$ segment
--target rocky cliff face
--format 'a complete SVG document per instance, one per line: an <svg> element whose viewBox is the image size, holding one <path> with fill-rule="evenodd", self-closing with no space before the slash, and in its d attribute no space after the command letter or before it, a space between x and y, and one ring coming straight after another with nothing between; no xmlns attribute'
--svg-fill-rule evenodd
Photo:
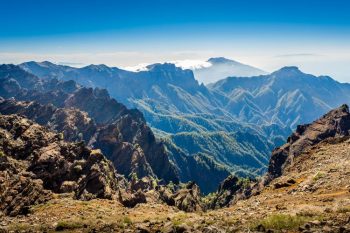
<svg viewBox="0 0 350 233"><path fill-rule="evenodd" d="M300 161L299 156L303 154L305 156L301 160L308 161L307 155L308 151L313 149L323 142L332 141L336 143L338 139L341 141L350 136L350 117L349 108L347 105L343 105L338 108L332 110L317 120L309 124L301 125L297 126L297 128L288 138L287 143L280 147L275 149L272 153L267 172L261 181L251 181L242 179L232 176L227 177L220 185L216 194L209 207L216 208L231 205L239 200L248 198L254 195L258 195L272 183L276 189L293 186L297 182L289 177L288 171L295 170L295 161ZM286 176L282 181L274 182L277 178L282 176ZM314 169L312 166L310 170Z"/></svg>
<svg viewBox="0 0 350 233"><path fill-rule="evenodd" d="M51 193L74 193L75 198L86 200L94 198L104 198L111 199L117 194L118 186L118 180L123 180L117 177L114 169L111 163L97 150L90 150L81 143L68 143L62 140L61 135L51 132L46 128L34 123L28 119L15 115L0 115L0 150L1 154L0 173L1 184L0 203L0 209L6 214L11 215L24 214L30 205L37 204L46 201L52 197Z"/></svg>
<svg viewBox="0 0 350 233"><path fill-rule="evenodd" d="M272 153L270 161L267 175L269 180L277 177L283 174L284 168L288 165L292 164L295 158L303 152L307 150L312 146L328 138L341 137L345 136L349 136L350 132L350 118L349 107L346 105L342 105L342 106L333 110L329 112L319 119L310 124L303 125L299 125L294 133L288 138L287 143L279 148L275 149Z"/></svg>
<svg viewBox="0 0 350 233"><path fill-rule="evenodd" d="M114 164L118 171L127 176L135 172L139 177L146 176L155 176L167 182L171 181L178 182L178 176L176 170L169 160L164 147L161 142L157 142L151 130L147 125L141 113L136 110L130 110L110 97L107 91L101 89L83 88L70 81L64 82L53 79L45 81L39 79L16 66L10 65L1 65L0 81L4 83L1 90L0 95L4 97L13 97L17 100L35 101L17 103L13 100L2 102L2 114L8 114L19 113L31 118L40 124L50 126L51 129L62 132L67 140L74 141L84 140L89 146L100 149Z"/></svg>

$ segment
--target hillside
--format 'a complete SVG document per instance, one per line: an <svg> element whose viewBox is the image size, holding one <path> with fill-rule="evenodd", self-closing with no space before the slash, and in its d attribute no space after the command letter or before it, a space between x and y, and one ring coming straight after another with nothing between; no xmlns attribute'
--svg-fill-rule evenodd
<svg viewBox="0 0 350 233"><path fill-rule="evenodd" d="M0 67L0 79L1 85L0 96L7 98L13 97L16 99L9 99L1 100L0 107L0 114L21 114L42 125L49 126L52 130L63 133L65 139L73 142L83 140L88 146L101 150L114 164L118 172L129 178L133 173L139 177L150 176L166 181L180 182L196 181L205 193L215 190L219 182L229 175L228 171L209 156L205 154L189 156L182 150L169 141L160 141L155 138L152 131L147 125L142 114L137 110L128 108L111 98L106 90L81 87L73 81L59 81L55 79L43 80L26 72L17 66L4 65Z"/></svg>
<svg viewBox="0 0 350 233"><path fill-rule="evenodd" d="M317 77L313 75L304 73L296 67L285 67L268 75L245 78L230 77L219 81L210 85L210 89L227 97L228 101L224 103L224 109L242 121L260 124L270 123L295 129L298 124L307 123L319 117L330 110L344 103L349 103L350 97L349 91L350 85L346 83L340 83L327 76L321 76Z"/></svg>
<svg viewBox="0 0 350 233"><path fill-rule="evenodd" d="M315 122L303 126L291 135L289 142L281 148L281 149L299 147L298 154L289 153L287 157L290 162L274 163L282 172L278 175L273 177L252 196L242 196L241 192L234 193L235 199L228 207L209 211L184 212L160 203L151 203L139 204L133 208L124 208L115 201L95 200L87 202L76 200L63 196L59 196L43 205L37 205L31 208L27 216L12 218L2 216L2 228L13 230L19 229L25 232L29 229L36 230L94 231L102 232L119 231L150 232L160 231L165 232L307 232L350 232L350 223L349 160L350 156L349 149L350 144L349 137L350 115L348 107L344 105L330 112ZM242 186L244 190L256 190L256 182L253 181ZM221 185L221 190L229 188L235 188L231 185ZM213 198L207 197L201 201L209 201ZM271 170L266 176L271 178Z"/></svg>

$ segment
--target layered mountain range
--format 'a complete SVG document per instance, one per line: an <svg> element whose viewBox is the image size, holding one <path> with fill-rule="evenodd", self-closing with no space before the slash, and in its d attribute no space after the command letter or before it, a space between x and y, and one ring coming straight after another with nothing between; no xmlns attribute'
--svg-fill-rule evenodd
<svg viewBox="0 0 350 233"><path fill-rule="evenodd" d="M162 180L166 183L171 181L177 183L179 180L183 182L194 181L206 190L215 190L218 183L226 177L229 173L212 159L204 154L198 154L194 156L187 156L182 150L163 141L157 140L146 123L141 112L134 109L130 110L110 97L106 90L81 87L73 81L59 81L55 79L41 79L14 65L1 65L0 70L0 80L1 86L0 95L4 98L0 104L0 114L20 114L42 125L47 126L54 131L62 133L64 138L69 141L84 141L90 147L102 150L106 157L112 161L118 172L129 178L134 174L138 177L150 176Z"/></svg>
<svg viewBox="0 0 350 233"><path fill-rule="evenodd" d="M183 170L182 158L191 159L193 164L199 164L198 160L224 171L245 176L253 176L261 174L266 171L270 153L273 148L283 144L287 137L298 124L309 122L335 107L350 102L350 85L337 82L326 75L318 77L301 72L297 67L285 67L270 74L251 77L229 77L208 85L199 84L191 70L184 70L170 63L149 65L145 71L133 72L103 65L92 65L81 68L56 65L49 62L28 62L20 65L23 69L44 79L73 80L84 86L107 89L111 96L128 107L139 109L158 138L162 138L172 161L179 170ZM223 58L215 58L208 60L217 66L227 66L233 62ZM205 191L214 191L214 186L209 188L202 186ZM194 175L187 173L186 177Z"/></svg>

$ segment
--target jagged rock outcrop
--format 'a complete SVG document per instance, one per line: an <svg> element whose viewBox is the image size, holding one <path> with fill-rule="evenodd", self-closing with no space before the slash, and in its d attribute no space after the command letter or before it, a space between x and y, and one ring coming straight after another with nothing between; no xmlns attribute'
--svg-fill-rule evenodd
<svg viewBox="0 0 350 233"><path fill-rule="evenodd" d="M250 185L253 181L247 178L240 178L236 176L232 175L231 175L221 182L217 192L213 200L209 205L209 207L214 209L228 206L234 202L236 200L246 198L249 194L250 189Z"/></svg>
<svg viewBox="0 0 350 233"><path fill-rule="evenodd" d="M7 215L14 216L27 213L30 205L39 204L47 201L52 198L52 191L44 189L42 180L36 178L34 173L24 170L26 164L20 161L18 161L6 155L2 152L0 152L0 214L2 210L2 212Z"/></svg>
<svg viewBox="0 0 350 233"><path fill-rule="evenodd" d="M78 141L83 141L88 142L97 130L97 126L92 118L91 119L87 113L79 110L75 108L57 108L51 104L45 105L40 104L34 101L31 102L27 101L17 101L13 98L9 99L0 99L0 113L5 115L14 114L22 115L32 120L41 125L45 125L56 131L61 133L64 135L64 139L71 142Z"/></svg>
<svg viewBox="0 0 350 233"><path fill-rule="evenodd" d="M180 188L176 190L172 190L167 187L159 187L158 191L161 199L162 200L169 205L174 206L175 206L180 209L185 211L188 212L200 211L204 209L203 204L201 200L201 195L199 187L193 182L188 182L185 186Z"/></svg>
<svg viewBox="0 0 350 233"><path fill-rule="evenodd" d="M153 190L156 188L157 184L156 180L155 180L151 177L143 177L140 179L139 179L136 177L132 177L131 181L129 182L130 190L137 191L141 190L142 191L146 192L152 190Z"/></svg>
<svg viewBox="0 0 350 233"><path fill-rule="evenodd" d="M267 181L282 175L283 171L285 167L293 162L294 158L301 154L312 146L328 138L341 137L350 135L350 118L349 107L345 104L333 110L332 110L323 116L319 119L310 124L299 125L294 133L288 138L287 143L280 147L274 150L271 157L268 169L267 177Z"/></svg>
<svg viewBox="0 0 350 233"><path fill-rule="evenodd" d="M199 187L193 182L189 182L185 187L178 190L172 197L173 201L174 199L175 206L182 210L189 212L198 211L202 210L201 202L200 198L201 196Z"/></svg>
<svg viewBox="0 0 350 233"><path fill-rule="evenodd" d="M4 114L18 113L24 115L40 124L48 126L52 129L63 133L66 139L72 141L84 140L91 147L100 149L105 156L113 161L116 169L127 177L132 173L136 173L139 177L146 176L155 176L168 182L172 181L177 183L179 178L176 169L169 160L167 153L163 144L158 142L139 111L134 109L130 110L110 97L106 90L79 87L73 80L64 82L54 79L42 80L26 72L17 66L11 65L0 65L0 83L0 95L6 98L13 97L17 100L36 101L32 103L22 103L18 104L7 102L2 108Z"/></svg>
<svg viewBox="0 0 350 233"><path fill-rule="evenodd" d="M136 192L128 192L124 190L121 190L119 193L119 198L118 200L126 207L132 208L136 206L137 204L141 203L145 203L148 201L144 192L140 190Z"/></svg>
<svg viewBox="0 0 350 233"><path fill-rule="evenodd" d="M25 213L29 205L40 203L45 201L50 198L51 192L58 193L73 192L75 197L79 199L86 200L94 198L105 198L109 199L114 198L117 194L119 179L122 183L122 178L117 177L112 164L97 150L91 150L85 147L83 143L70 143L63 141L59 134L51 132L46 128L34 123L28 119L15 115L0 115L0 152L1 150L0 177L1 181L0 206L2 211L9 215L14 215Z"/></svg>

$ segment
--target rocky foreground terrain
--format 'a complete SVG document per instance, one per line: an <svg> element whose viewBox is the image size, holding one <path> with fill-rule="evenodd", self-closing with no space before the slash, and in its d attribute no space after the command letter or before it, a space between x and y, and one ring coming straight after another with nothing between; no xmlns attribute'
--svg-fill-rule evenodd
<svg viewBox="0 0 350 233"><path fill-rule="evenodd" d="M193 183L175 187L161 185L146 178L127 181L117 173L102 153L89 149L79 142L65 142L60 135L23 117L16 115L0 115L1 150L0 184L0 232L52 232L56 231L71 232L350 232L350 139L349 135L350 117L348 106L342 105L311 124L300 126L289 138L287 143L273 152L268 173L261 180L242 180L231 176L222 182L217 193L205 197L201 196L198 187Z"/></svg>

